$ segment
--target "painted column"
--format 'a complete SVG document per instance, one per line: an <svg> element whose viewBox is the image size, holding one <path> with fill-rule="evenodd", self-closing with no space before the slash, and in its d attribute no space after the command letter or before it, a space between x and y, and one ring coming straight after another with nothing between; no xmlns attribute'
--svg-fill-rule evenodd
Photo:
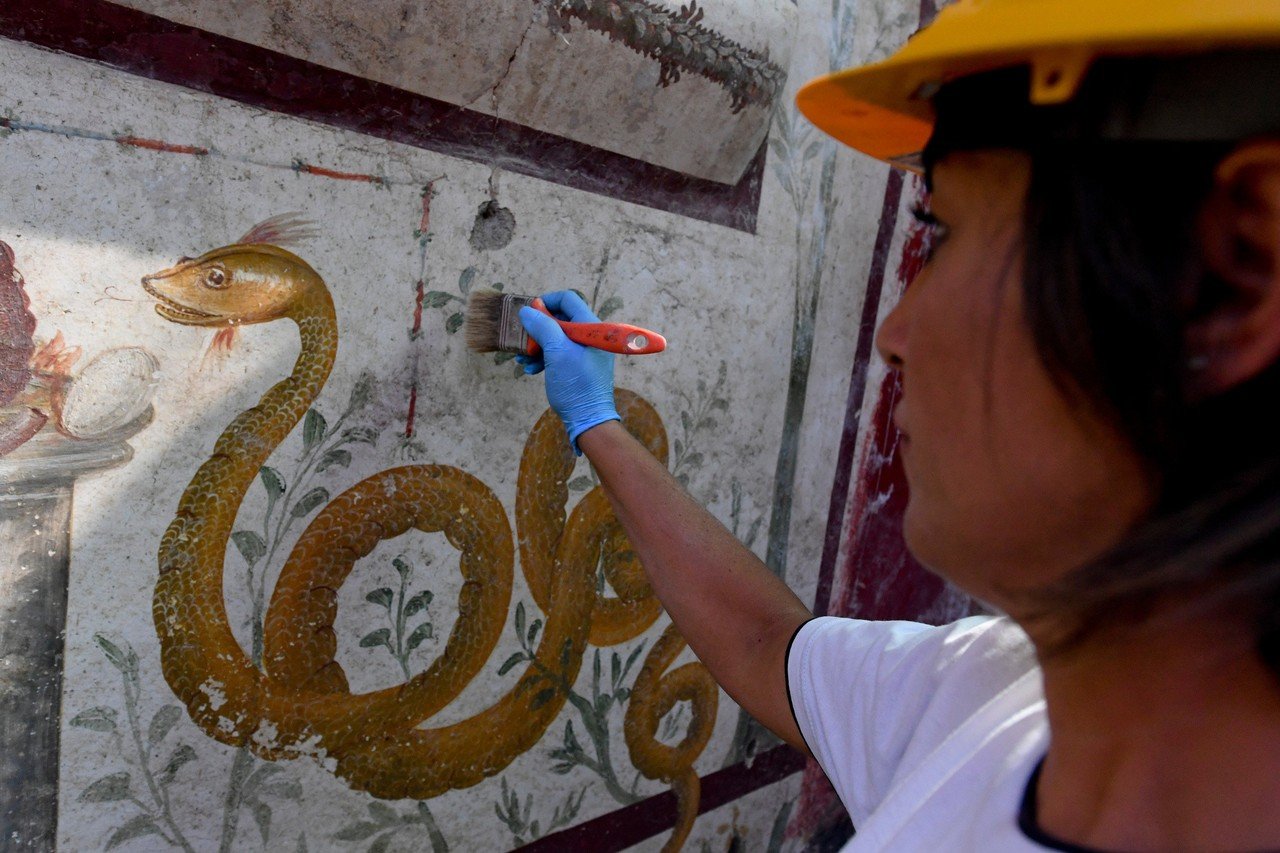
<svg viewBox="0 0 1280 853"><path fill-rule="evenodd" d="M77 478L126 463L133 452L123 441L74 441L48 430L0 460L0 804L0 848L7 850L54 850L56 842L61 694L70 556L70 529L74 484Z"/></svg>

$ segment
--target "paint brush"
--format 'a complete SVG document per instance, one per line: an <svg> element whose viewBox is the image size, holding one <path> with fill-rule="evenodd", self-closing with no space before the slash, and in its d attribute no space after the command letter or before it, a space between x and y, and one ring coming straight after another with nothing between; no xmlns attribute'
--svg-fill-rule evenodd
<svg viewBox="0 0 1280 853"><path fill-rule="evenodd" d="M624 355L652 354L662 352L666 346L666 339L656 332L627 324L608 322L582 323L565 321L553 316L540 298L501 293L495 290L476 290L470 296L465 324L467 347L479 353L499 351L536 356L540 350L539 345L526 332L519 320L519 309L528 305L557 321L568 338L582 345Z"/></svg>

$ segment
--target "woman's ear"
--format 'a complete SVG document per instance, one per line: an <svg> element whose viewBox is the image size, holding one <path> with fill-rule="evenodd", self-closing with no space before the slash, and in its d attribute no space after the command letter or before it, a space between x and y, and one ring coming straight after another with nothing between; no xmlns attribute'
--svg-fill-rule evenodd
<svg viewBox="0 0 1280 853"><path fill-rule="evenodd" d="M1216 168L1213 185L1197 225L1202 261L1218 287L1212 302L1201 301L1204 310L1192 317L1187 327L1188 385L1192 397L1213 396L1248 380L1280 359L1280 138L1243 142Z"/></svg>

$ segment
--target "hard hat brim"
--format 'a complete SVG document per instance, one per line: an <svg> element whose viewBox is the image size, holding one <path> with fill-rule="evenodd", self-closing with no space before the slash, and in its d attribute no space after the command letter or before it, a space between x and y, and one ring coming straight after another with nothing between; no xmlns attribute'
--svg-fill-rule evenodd
<svg viewBox="0 0 1280 853"><path fill-rule="evenodd" d="M1030 67L1031 75L1030 104L1059 104L1071 100L1093 61L1102 56L1184 55L1228 48L1280 46L1280 2L1270 0L1230 3L1223 0L1130 0L1064 0L1060 2L1027 2L1023 0L960 0L941 12L934 23L912 37L902 49L886 60L821 77L803 86L797 96L797 107L816 127L858 150L895 165L918 171L918 156L931 134L934 119L930 100L946 82L982 72L1018 66Z"/></svg>

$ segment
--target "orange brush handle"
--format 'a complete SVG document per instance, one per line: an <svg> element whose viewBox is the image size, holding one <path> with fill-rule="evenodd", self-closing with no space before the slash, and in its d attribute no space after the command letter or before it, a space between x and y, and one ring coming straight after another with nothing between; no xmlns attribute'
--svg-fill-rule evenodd
<svg viewBox="0 0 1280 853"><path fill-rule="evenodd" d="M661 353L666 347L666 339L656 332L627 324L606 322L578 323L561 320L553 316L541 299L535 299L531 306L557 321L568 338L579 344L622 355L640 355ZM527 355L536 356L540 351L539 345L530 337Z"/></svg>

